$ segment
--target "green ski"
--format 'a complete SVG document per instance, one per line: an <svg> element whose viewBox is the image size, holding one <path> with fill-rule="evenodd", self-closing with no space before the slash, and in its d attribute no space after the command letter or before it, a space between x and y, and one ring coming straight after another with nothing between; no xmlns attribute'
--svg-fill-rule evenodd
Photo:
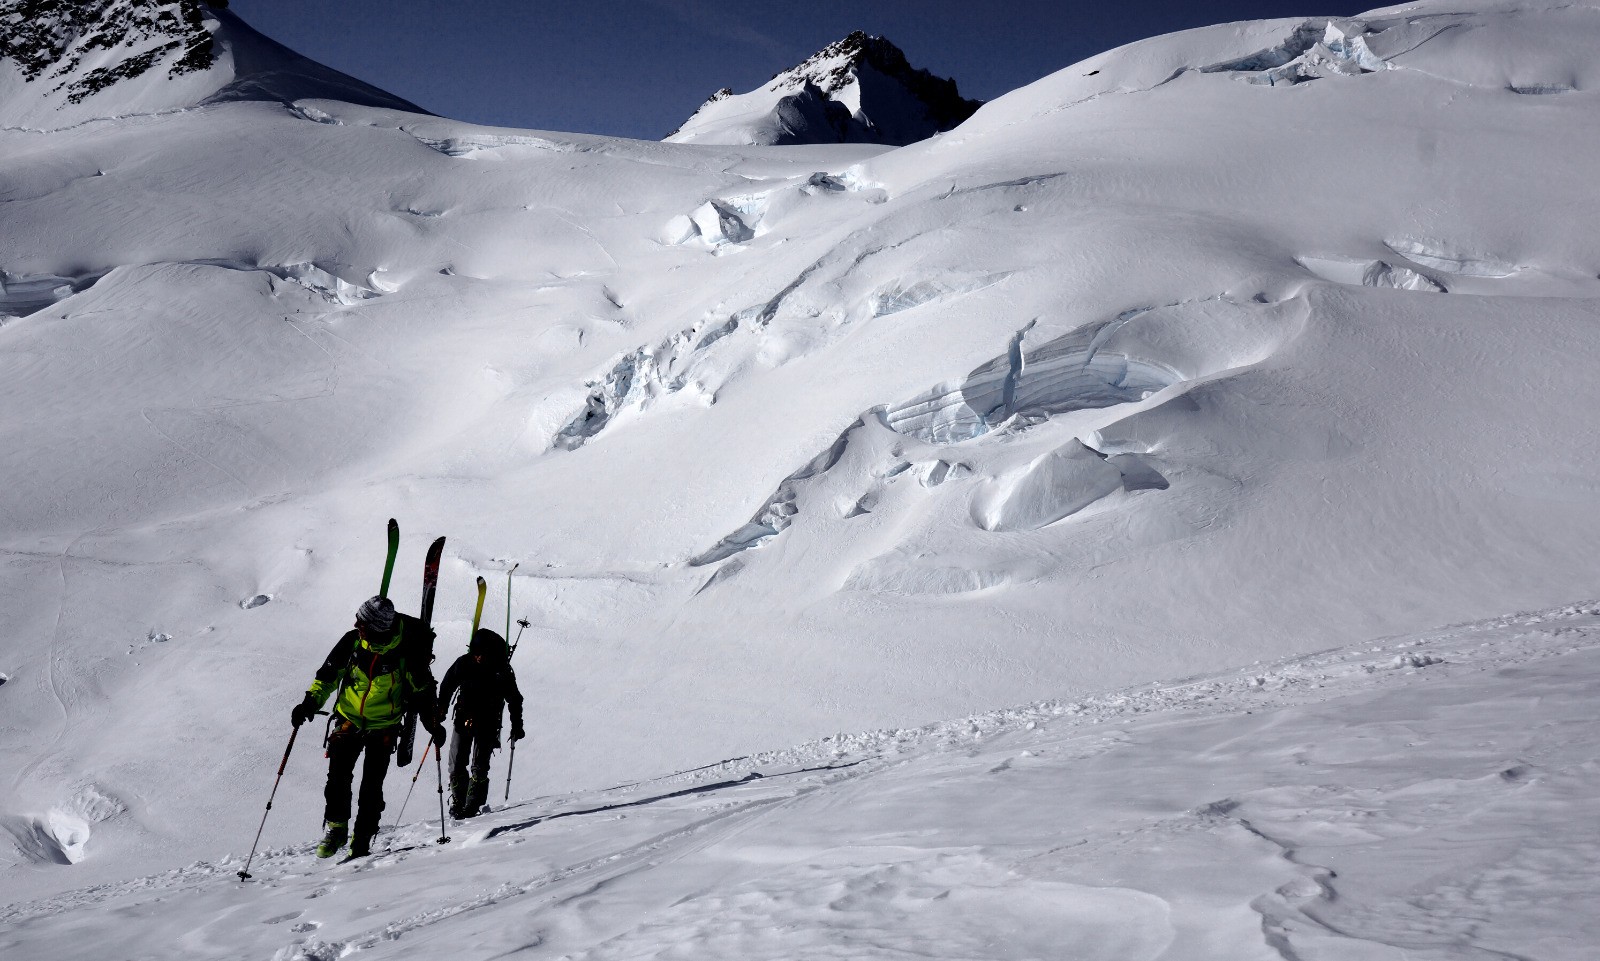
<svg viewBox="0 0 1600 961"><path fill-rule="evenodd" d="M395 518L389 518L387 526L387 555L379 595L387 598L393 570L397 556L400 536L398 523ZM352 648L351 657L340 676L338 692L334 696L333 703L337 703L343 692L345 681L356 654L356 649ZM334 718L334 713L331 709L327 713L329 719L325 728L323 744L326 749Z"/></svg>
<svg viewBox="0 0 1600 961"><path fill-rule="evenodd" d="M387 597L390 583L399 547L399 529L397 519L391 518L388 522L387 534L388 540L388 551L379 595Z"/></svg>

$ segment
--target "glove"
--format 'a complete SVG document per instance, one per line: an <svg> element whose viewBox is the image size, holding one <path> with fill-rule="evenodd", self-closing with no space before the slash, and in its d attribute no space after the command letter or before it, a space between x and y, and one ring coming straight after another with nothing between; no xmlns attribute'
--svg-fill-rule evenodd
<svg viewBox="0 0 1600 961"><path fill-rule="evenodd" d="M510 739L513 741L517 741L525 738L525 730L519 725L513 727L510 733Z"/></svg>
<svg viewBox="0 0 1600 961"><path fill-rule="evenodd" d="M313 695L308 692L301 703L292 708L291 721L294 727L298 727L315 716L319 707Z"/></svg>
<svg viewBox="0 0 1600 961"><path fill-rule="evenodd" d="M435 721L426 727L434 744L438 747L442 748L445 744L447 736L445 726Z"/></svg>

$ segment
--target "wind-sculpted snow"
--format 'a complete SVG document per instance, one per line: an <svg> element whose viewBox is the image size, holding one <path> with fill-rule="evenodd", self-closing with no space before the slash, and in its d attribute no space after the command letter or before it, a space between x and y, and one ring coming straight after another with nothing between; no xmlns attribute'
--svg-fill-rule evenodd
<svg viewBox="0 0 1600 961"><path fill-rule="evenodd" d="M977 526L986 531L1036 530L1066 518L1124 487L1122 472L1102 455L1074 440L1044 455L1027 466L1018 476L980 488L972 503L972 519ZM1160 489L1156 485L1148 484L1141 489Z"/></svg>
<svg viewBox="0 0 1600 961"><path fill-rule="evenodd" d="M1130 309L1109 320L1031 346L1024 343L1036 321L1016 332L1007 353L976 368L961 383L937 386L907 402L866 412L827 449L785 480L749 521L689 561L694 566L714 563L768 542L795 522L803 488L832 483L825 478L853 447L861 462L852 465L846 476L868 472L875 480L854 496L832 495L835 508L845 519L872 512L885 488L915 464L923 488L934 488L973 470L968 462L984 464L989 477L969 480L971 522L985 531L1037 530L1068 517L1115 492L1164 491L1171 485L1158 466L1134 450L1099 451L1076 437L1003 467L1019 448L1013 440L1033 427L1076 412L1137 405L1183 383L1262 361L1295 326L1282 305L1234 302L1219 298L1195 303ZM967 591L995 585L980 573L965 572L954 581ZM886 586L859 568L846 583L854 589ZM958 446L960 463L947 460L940 448Z"/></svg>
<svg viewBox="0 0 1600 961"><path fill-rule="evenodd" d="M752 239L756 234L741 216L740 212L721 202L708 201L687 215L681 215L672 219L663 229L661 239L667 244L682 244L699 237L712 247L730 244L738 244Z"/></svg>
<svg viewBox="0 0 1600 961"><path fill-rule="evenodd" d="M1310 272L1323 279L1337 283L1371 287L1440 293L1448 291L1444 284L1413 268L1391 264L1385 261L1328 257L1301 256L1296 260Z"/></svg>
<svg viewBox="0 0 1600 961"><path fill-rule="evenodd" d="M376 272L369 273L365 284L348 281L328 268L314 263L301 263L279 266L264 266L257 268L283 280L298 285L316 293L334 303L349 306L380 296L385 285ZM236 265L234 269L251 269Z"/></svg>
<svg viewBox="0 0 1600 961"><path fill-rule="evenodd" d="M1600 297L1600 280L1586 266L1574 263L1561 265L1518 263L1440 240L1399 237L1383 242L1384 260L1355 256L1298 256L1295 261L1319 278L1345 285L1467 295L1531 297Z"/></svg>
<svg viewBox="0 0 1600 961"><path fill-rule="evenodd" d="M91 286L101 274L92 274L75 277L48 276L13 276L0 271L0 319L8 317L24 317L50 306Z"/></svg>
<svg viewBox="0 0 1600 961"><path fill-rule="evenodd" d="M872 317L881 317L986 288L1002 281L1009 275L1005 273L990 275L964 276L959 273L942 273L938 276L918 279L903 278L891 281L871 294L868 301L868 311Z"/></svg>
<svg viewBox="0 0 1600 961"><path fill-rule="evenodd" d="M330 268L314 263L301 263L281 265L254 265L228 260L198 260L186 262L191 265L241 271L260 271L314 293L331 303L349 306L380 296L388 285L374 271L368 275L365 284L347 281L333 271L340 270L349 273L349 268ZM24 317L57 304L69 297L89 289L111 271L95 271L72 277L48 276L7 276L0 271L0 317ZM141 264L135 267L150 267L159 265Z"/></svg>
<svg viewBox="0 0 1600 961"><path fill-rule="evenodd" d="M95 825L123 814L127 811L127 806L94 784L87 784L63 805L53 808L40 818L0 815L0 829L7 833L22 854L32 862L43 864L77 864L83 860Z"/></svg>
<svg viewBox="0 0 1600 961"><path fill-rule="evenodd" d="M1355 75L1392 69L1392 65L1374 53L1369 44L1367 25L1358 21L1310 21L1297 28L1292 36L1279 46L1236 60L1203 67L1201 73L1227 72L1243 75L1248 82L1272 86L1296 84L1323 77Z"/></svg>
<svg viewBox="0 0 1600 961"><path fill-rule="evenodd" d="M660 238L663 243L678 245L699 239L714 249L722 246L742 244L782 226L792 215L814 208L817 198L863 201L870 204L886 203L887 193L880 187L864 184L857 180L853 169L837 175L819 171L799 180L786 180L762 189L733 193L707 201L690 213L672 218L663 228Z"/></svg>
<svg viewBox="0 0 1600 961"><path fill-rule="evenodd" d="M1031 325L1018 334L1011 351L972 371L957 387L940 387L885 412L885 420L895 430L938 444L953 443L979 437L1012 418L1039 420L1058 414L1139 401L1185 378L1178 371L1159 361L1139 358L1103 348L1123 326L1152 308L1129 310L1112 321L1068 334L1024 351L1021 340Z"/></svg>
<svg viewBox="0 0 1600 961"><path fill-rule="evenodd" d="M1431 292L1446 292L1444 285L1411 268L1392 265L1382 261L1374 261L1363 270L1361 282L1364 286Z"/></svg>
<svg viewBox="0 0 1600 961"><path fill-rule="evenodd" d="M446 137L437 137L402 127L426 146L452 158L498 157L498 152L514 148L530 148L536 151L570 152L573 148L546 138L523 135L501 134L475 134ZM323 115L329 118L318 122L338 122L329 115Z"/></svg>
<svg viewBox="0 0 1600 961"><path fill-rule="evenodd" d="M713 391L694 380L692 366L700 354L713 344L739 328L738 318L730 318L718 323L707 322L679 333L652 348L640 348L620 358L602 378L587 383L589 393L582 409L563 426L551 442L554 447L574 451L606 428L619 413L628 408L641 409L655 404L658 400L690 389L691 395L708 404L713 400Z"/></svg>
<svg viewBox="0 0 1600 961"><path fill-rule="evenodd" d="M1511 276L1521 268L1516 265L1470 253L1463 252L1437 242L1410 238L1402 238L1387 241L1387 247L1421 265L1446 273L1475 277L1499 278Z"/></svg>
<svg viewBox="0 0 1600 961"><path fill-rule="evenodd" d="M1562 94L1574 92L1577 88L1567 83L1536 83L1532 84L1510 85L1507 89L1514 93L1521 95L1543 95Z"/></svg>
<svg viewBox="0 0 1600 961"><path fill-rule="evenodd" d="M849 447L851 435L867 426L865 421L859 421L844 432L825 450L780 483L777 490L750 521L723 538L715 546L689 560L690 566L700 566L718 562L744 550L758 546L787 528L797 512L795 504L798 485L824 474L836 465Z"/></svg>
<svg viewBox="0 0 1600 961"><path fill-rule="evenodd" d="M899 240L885 240L909 229L900 225L853 235L810 264L768 299L728 314L718 310L653 346L637 348L614 361L605 373L588 381L582 408L567 418L552 440L553 447L574 450L607 428L623 411L647 409L672 396L704 406L714 402L718 390L728 377L749 366L796 363L848 334L848 324L874 320L930 305L942 305L1001 283L1010 272L974 275L960 270L919 268L928 276L903 276L819 308L841 288L861 287L879 275L862 264L924 238L913 233ZM696 237L715 247L743 244L758 235L762 228L752 229L735 209L722 202L707 202L691 217L679 217L668 223L661 239L682 244ZM813 328L815 317L825 311L834 329L819 337L807 330L809 345L802 351L774 352L774 323L782 316ZM849 188L817 186L822 175L813 175L797 188L807 197ZM748 203L746 215L760 225L767 208Z"/></svg>

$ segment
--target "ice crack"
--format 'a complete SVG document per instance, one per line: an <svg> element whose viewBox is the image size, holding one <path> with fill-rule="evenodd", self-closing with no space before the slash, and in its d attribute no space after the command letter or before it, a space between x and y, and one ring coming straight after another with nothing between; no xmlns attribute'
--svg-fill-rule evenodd
<svg viewBox="0 0 1600 961"><path fill-rule="evenodd" d="M695 382L690 375L690 367L707 348L736 331L741 325L740 316L736 315L714 323L709 319L676 334L654 346L640 347L618 359L605 375L588 383L589 393L582 406L552 438L552 448L574 451L607 427L621 412L630 407L643 409L668 396L693 387L708 404L713 398L711 391Z"/></svg>
<svg viewBox="0 0 1600 961"><path fill-rule="evenodd" d="M1311 20L1300 25L1289 38L1275 47L1253 53L1245 57L1199 68L1202 73L1224 72L1242 74L1247 82L1271 86L1294 85L1316 79L1334 76L1350 76L1393 69L1393 65L1373 52L1368 42L1369 28L1364 22L1356 20Z"/></svg>

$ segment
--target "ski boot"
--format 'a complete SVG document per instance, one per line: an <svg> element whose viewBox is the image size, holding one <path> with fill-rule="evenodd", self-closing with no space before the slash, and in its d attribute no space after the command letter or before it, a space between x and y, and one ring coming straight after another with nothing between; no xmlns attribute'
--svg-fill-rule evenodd
<svg viewBox="0 0 1600 961"><path fill-rule="evenodd" d="M352 840L347 860L357 858L370 856L371 852L371 836L358 832Z"/></svg>
<svg viewBox="0 0 1600 961"><path fill-rule="evenodd" d="M316 857L325 859L332 856L345 846L347 838L347 824L339 822L326 822L326 834L316 848Z"/></svg>
<svg viewBox="0 0 1600 961"><path fill-rule="evenodd" d="M467 800L464 806L464 816L468 818L477 816L486 802L489 787L487 779L474 777L470 780Z"/></svg>

